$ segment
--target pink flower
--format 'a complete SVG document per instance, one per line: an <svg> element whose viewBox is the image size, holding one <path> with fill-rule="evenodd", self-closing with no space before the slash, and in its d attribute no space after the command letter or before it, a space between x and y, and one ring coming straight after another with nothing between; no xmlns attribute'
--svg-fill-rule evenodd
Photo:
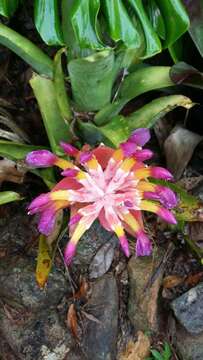
<svg viewBox="0 0 203 360"><path fill-rule="evenodd" d="M142 211L149 211L156 214L169 223L176 224L176 220L170 209L177 205L177 201L175 193L166 187L154 184L147 178L154 177L160 179L172 180L172 175L165 168L147 166L142 161L151 157L153 153L149 150L140 148L149 140L149 129L139 129L133 133L126 143L122 143L118 149L114 150L102 145L92 150L86 147L84 151L73 150L72 155L79 162L78 166L72 162L49 155L48 162L44 161L45 166L55 158L53 164L63 168L62 175L66 177L58 183L51 192L38 196L28 207L29 214L40 213L39 231L47 235L53 231L56 215L59 210L68 207L73 209L69 224L71 235L70 240L65 250L65 260L68 265L75 254L78 241L84 233L92 224L98 218L102 226L108 231L112 231L117 235L122 249L126 256L130 255L129 247L126 232L132 234L137 238L136 249L137 256L151 255L152 245L145 232L142 217ZM33 158L43 164L38 153L33 152L27 156L28 162ZM63 148L69 149L68 143Z"/></svg>

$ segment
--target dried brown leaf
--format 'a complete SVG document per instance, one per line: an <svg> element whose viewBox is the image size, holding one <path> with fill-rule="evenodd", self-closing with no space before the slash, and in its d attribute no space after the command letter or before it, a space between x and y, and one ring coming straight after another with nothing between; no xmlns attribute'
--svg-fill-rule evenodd
<svg viewBox="0 0 203 360"><path fill-rule="evenodd" d="M111 242L107 242L98 250L91 263L89 267L89 275L90 279L95 279L105 274L109 269L112 263L114 255L114 248Z"/></svg>
<svg viewBox="0 0 203 360"><path fill-rule="evenodd" d="M197 285L201 280L202 282L203 276L203 272L198 272L198 273L191 275L188 276L185 281L186 284L193 287Z"/></svg>
<svg viewBox="0 0 203 360"><path fill-rule="evenodd" d="M166 276L163 280L163 287L166 289L171 289L183 283L184 281L184 277L183 277L176 275L168 275L170 276Z"/></svg>
<svg viewBox="0 0 203 360"><path fill-rule="evenodd" d="M75 307L74 303L73 305L72 303L69 307L67 315L67 324L73 336L77 339L78 339L78 328L77 315Z"/></svg>
<svg viewBox="0 0 203 360"><path fill-rule="evenodd" d="M4 181L10 181L16 183L23 183L25 171L25 169L19 169L16 167L16 163L14 161L7 159L3 159L5 160L0 160L0 183L2 183Z"/></svg>
<svg viewBox="0 0 203 360"><path fill-rule="evenodd" d="M139 331L138 334L138 339L136 342L130 341L129 342L124 353L120 355L119 360L145 360L148 355L149 357L150 351L150 341L147 335L146 336L143 332Z"/></svg>

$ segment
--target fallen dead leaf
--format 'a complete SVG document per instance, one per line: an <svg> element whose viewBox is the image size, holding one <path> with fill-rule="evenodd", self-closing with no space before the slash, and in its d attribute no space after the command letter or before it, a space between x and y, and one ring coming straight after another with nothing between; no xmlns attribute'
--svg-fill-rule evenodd
<svg viewBox="0 0 203 360"><path fill-rule="evenodd" d="M168 275L170 276L166 276L163 280L163 288L167 289L171 289L179 285L184 282L184 279L186 278L176 275Z"/></svg>
<svg viewBox="0 0 203 360"><path fill-rule="evenodd" d="M185 281L186 284L193 287L197 285L201 280L202 282L203 276L203 272L198 272L198 273L191 275L188 276Z"/></svg>
<svg viewBox="0 0 203 360"><path fill-rule="evenodd" d="M201 176L191 177L185 177L178 181L177 184L178 185L185 189L186 191L190 191L194 189L198 184L202 182L203 178L202 174Z"/></svg>
<svg viewBox="0 0 203 360"><path fill-rule="evenodd" d="M120 355L119 360L145 360L148 355L149 357L150 351L150 341L147 335L140 331L138 331L138 339L136 342L130 341L129 342L127 345L125 352Z"/></svg>
<svg viewBox="0 0 203 360"><path fill-rule="evenodd" d="M203 240L203 222L194 222L189 224L189 230L190 238L194 241L199 241Z"/></svg>
<svg viewBox="0 0 203 360"><path fill-rule="evenodd" d="M92 262L90 263L89 270L89 275L90 279L95 279L102 276L103 275L108 271L112 263L114 255L114 247L112 243L111 242L107 242L101 247L93 258Z"/></svg>
<svg viewBox="0 0 203 360"><path fill-rule="evenodd" d="M18 169L15 162L11 160L7 159L2 159L4 160L0 160L0 184L5 181L8 181L16 183L23 183L24 177L26 170L24 169Z"/></svg>
<svg viewBox="0 0 203 360"><path fill-rule="evenodd" d="M167 168L173 173L175 179L179 179L185 169L191 158L196 147L203 138L203 137L186 129L179 126L176 126L171 133L164 143L164 147L167 164Z"/></svg>
<svg viewBox="0 0 203 360"><path fill-rule="evenodd" d="M75 307L74 303L73 305L72 303L69 307L67 315L67 324L73 336L77 339L78 339L78 326L77 315Z"/></svg>

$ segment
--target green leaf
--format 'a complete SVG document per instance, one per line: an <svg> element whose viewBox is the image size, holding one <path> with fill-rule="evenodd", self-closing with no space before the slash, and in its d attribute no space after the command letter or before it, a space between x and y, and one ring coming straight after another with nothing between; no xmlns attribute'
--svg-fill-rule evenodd
<svg viewBox="0 0 203 360"><path fill-rule="evenodd" d="M176 42L171 45L170 45L168 49L171 56L175 64L183 59L183 49L184 43L182 37L180 37Z"/></svg>
<svg viewBox="0 0 203 360"><path fill-rule="evenodd" d="M30 84L33 90L39 106L44 124L50 144L52 151L58 155L62 155L63 153L59 145L59 141L70 141L71 137L69 126L65 122L61 115L57 101L56 96L56 92L53 81L36 74L34 74L30 81Z"/></svg>
<svg viewBox="0 0 203 360"><path fill-rule="evenodd" d="M11 17L14 13L18 7L20 2L19 0L0 0L0 15L7 17Z"/></svg>
<svg viewBox="0 0 203 360"><path fill-rule="evenodd" d="M119 144L127 139L133 130L143 127L149 128L153 126L157 120L161 118L167 113L174 109L175 107L180 106L187 108L187 109L193 106L193 105L190 99L184 96L180 95L172 95L170 96L162 97L154 100L148 104L144 105L144 106L127 117L122 116L118 116L114 118L107 124L99 128L101 132L116 148Z"/></svg>
<svg viewBox="0 0 203 360"><path fill-rule="evenodd" d="M170 360L172 355L172 352L170 347L168 343L165 342L164 347L163 353L162 356L163 354L163 359L166 360Z"/></svg>
<svg viewBox="0 0 203 360"><path fill-rule="evenodd" d="M61 29L59 13L58 4L58 0L35 0L34 5L34 15L35 25L40 35L44 41L47 45L62 45L63 43L62 33Z"/></svg>
<svg viewBox="0 0 203 360"><path fill-rule="evenodd" d="M164 42L164 46L167 47L173 44L182 34L186 32L189 27L190 23L189 18L181 0L169 0L165 1L161 0L156 0L157 5L160 9L162 17L163 17L166 31L166 38Z"/></svg>
<svg viewBox="0 0 203 360"><path fill-rule="evenodd" d="M201 55L202 57L203 55L203 0L195 0L189 1L183 0L184 3L189 15L190 21L190 25L189 32L195 44Z"/></svg>
<svg viewBox="0 0 203 360"><path fill-rule="evenodd" d="M24 159L27 154L28 153L34 150L39 150L43 147L38 146L21 144L3 140L0 140L0 156L8 158L12 160L20 160Z"/></svg>
<svg viewBox="0 0 203 360"><path fill-rule="evenodd" d="M160 353L156 350L151 350L151 352L155 360L163 360L163 358Z"/></svg>
<svg viewBox="0 0 203 360"><path fill-rule="evenodd" d="M158 66L147 66L129 74L124 80L121 85L120 90L118 96L118 100L113 103L108 105L96 114L94 121L96 124L101 125L108 122L110 118L111 118L119 113L125 104L134 98L148 91L164 88L164 87L175 86L169 75L170 67Z"/></svg>
<svg viewBox="0 0 203 360"><path fill-rule="evenodd" d="M161 52L162 48L161 43L149 20L147 16L147 14L142 3L142 0L129 0L129 2L136 13L139 19L142 26L145 37L145 52L142 58L146 58L151 57L160 52Z"/></svg>
<svg viewBox="0 0 203 360"><path fill-rule="evenodd" d="M101 43L98 38L97 27L97 18L100 7L100 0L75 0L74 5L71 9L70 15L66 15L71 17L71 24L77 40L81 48L101 49L104 47Z"/></svg>
<svg viewBox="0 0 203 360"><path fill-rule="evenodd" d="M18 193L11 191L2 191L4 192L0 192L0 205L2 205L10 202L17 201L22 199L20 195Z"/></svg>
<svg viewBox="0 0 203 360"><path fill-rule="evenodd" d="M161 14L159 7L157 5L155 0L148 0L145 6L149 18L152 25L154 29L161 39L165 40L165 27L162 15Z"/></svg>
<svg viewBox="0 0 203 360"><path fill-rule="evenodd" d="M130 18L126 9L121 0L113 1L103 0L103 8L108 24L109 32L111 37L115 42L122 41L124 45L128 48L139 49L142 44L142 37L133 24Z"/></svg>
<svg viewBox="0 0 203 360"><path fill-rule="evenodd" d="M170 69L170 74L171 80L175 83L179 85L180 84L190 86L196 88L203 89L203 75L200 71L184 62L180 62L176 64Z"/></svg>
<svg viewBox="0 0 203 360"><path fill-rule="evenodd" d="M51 59L41 50L29 40L8 27L0 23L0 43L16 53L19 56L26 62L36 71L40 74L43 74L49 77L53 77L53 64Z"/></svg>
<svg viewBox="0 0 203 360"><path fill-rule="evenodd" d="M56 54L54 60L54 83L56 95L56 98L57 102L61 115L65 121L70 122L72 117L72 115L70 107L69 100L66 89L64 75L61 62L61 57L62 55L65 51L65 49L60 49Z"/></svg>
<svg viewBox="0 0 203 360"><path fill-rule="evenodd" d="M109 50L105 50L85 58L77 59L71 61L68 65L68 69L70 77L74 99L80 110L85 111L93 111L97 110L101 108L110 102L112 88L115 77L115 62L114 55L113 51Z"/></svg>

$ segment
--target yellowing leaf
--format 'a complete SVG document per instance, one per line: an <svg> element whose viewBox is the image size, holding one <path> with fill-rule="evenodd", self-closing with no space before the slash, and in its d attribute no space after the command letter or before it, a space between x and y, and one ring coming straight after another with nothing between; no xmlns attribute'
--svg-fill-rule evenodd
<svg viewBox="0 0 203 360"><path fill-rule="evenodd" d="M49 273L51 269L52 263L52 259L51 257L49 248L47 243L46 238L44 235L40 235L39 240L39 245L37 261L36 275L36 279L38 284L40 288L43 288L47 281Z"/></svg>

